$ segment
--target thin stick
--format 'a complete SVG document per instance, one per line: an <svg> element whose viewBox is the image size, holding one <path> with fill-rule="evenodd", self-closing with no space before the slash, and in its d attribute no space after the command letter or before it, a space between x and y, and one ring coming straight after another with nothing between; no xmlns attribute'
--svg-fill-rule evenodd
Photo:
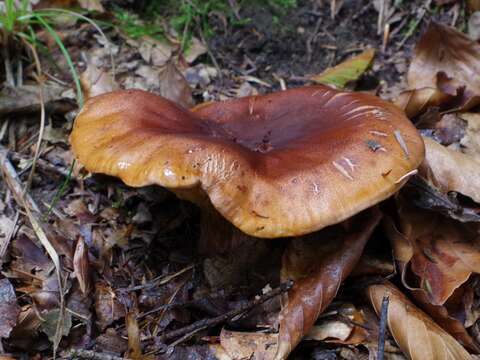
<svg viewBox="0 0 480 360"><path fill-rule="evenodd" d="M199 320L188 326L176 330L170 331L159 337L160 342L165 342L191 333L195 333L201 330L217 325L230 319L234 318L263 303L268 300L289 290L293 285L293 281L290 280L282 284L277 288L252 300L236 309L230 311L217 317Z"/></svg>
<svg viewBox="0 0 480 360"><path fill-rule="evenodd" d="M377 360L382 360L384 359L385 337L387 320L388 312L389 298L388 296L384 296L382 302L380 318L379 334L378 343L378 347Z"/></svg>
<svg viewBox="0 0 480 360"><path fill-rule="evenodd" d="M29 207L35 211L40 212L38 205L35 202L32 197L28 194L23 195L22 184L15 169L7 157L8 151L7 149L0 145L0 168L2 171L5 182L12 193L17 203L23 206L24 202Z"/></svg>
<svg viewBox="0 0 480 360"><path fill-rule="evenodd" d="M38 138L32 163L31 168L26 184L24 188L24 195L28 192L32 182L34 173L35 173L36 164L40 155L41 147L42 142L45 128L45 108L43 87L42 70L39 58L36 50L34 46L27 41L23 41L30 49L34 58L37 74L37 81L39 85L40 116L40 126Z"/></svg>

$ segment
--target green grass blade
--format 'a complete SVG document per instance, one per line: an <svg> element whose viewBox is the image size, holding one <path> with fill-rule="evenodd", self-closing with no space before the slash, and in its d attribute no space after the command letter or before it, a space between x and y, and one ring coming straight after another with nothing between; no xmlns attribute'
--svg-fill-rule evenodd
<svg viewBox="0 0 480 360"><path fill-rule="evenodd" d="M56 43L59 47L62 53L66 60L74 81L76 87L77 95L77 102L79 107L83 107L84 100L83 99L83 93L81 88L80 79L72 60L68 51L65 47L62 41L56 32L48 23L39 13L35 13L34 15L40 23L48 32L54 39Z"/></svg>
<svg viewBox="0 0 480 360"><path fill-rule="evenodd" d="M69 169L67 176L58 189L43 219L45 221L47 221L54 207L64 193L68 184L70 181L72 177L73 170L76 162L76 160L74 159Z"/></svg>

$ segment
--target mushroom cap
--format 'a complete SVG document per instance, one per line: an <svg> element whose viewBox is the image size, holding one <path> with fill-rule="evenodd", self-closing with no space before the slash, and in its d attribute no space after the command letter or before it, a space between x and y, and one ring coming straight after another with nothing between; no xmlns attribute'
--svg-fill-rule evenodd
<svg viewBox="0 0 480 360"><path fill-rule="evenodd" d="M401 110L389 103L369 94L340 91L324 86L310 86L270 94L204 104L191 110L184 109L172 102L156 95L137 90L116 91L89 99L76 119L71 137L73 151L87 170L119 177L127 184L135 187L157 184L179 193L206 194L215 208L228 220L245 233L256 237L271 238L302 235L342 221L392 195L406 182L409 174L419 166L424 156L424 144L417 131Z"/></svg>

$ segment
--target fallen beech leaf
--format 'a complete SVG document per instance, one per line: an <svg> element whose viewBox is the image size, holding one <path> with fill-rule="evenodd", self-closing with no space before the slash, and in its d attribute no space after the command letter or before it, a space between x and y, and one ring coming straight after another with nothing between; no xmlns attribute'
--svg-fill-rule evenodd
<svg viewBox="0 0 480 360"><path fill-rule="evenodd" d="M467 331L465 325L461 320L454 316L459 311L455 308L455 314L450 314L449 311L450 305L434 305L430 303L427 294L423 291L413 290L411 291L416 301L423 310L435 320L435 322L462 344L466 348L476 353L480 353L480 347L470 335ZM457 289L452 297L447 301L450 302L454 297L458 297L454 295L465 286L470 284L464 283L461 288ZM463 313L457 317L464 317Z"/></svg>
<svg viewBox="0 0 480 360"><path fill-rule="evenodd" d="M423 289L426 293L431 304L442 305L451 296L455 289L466 281L472 272L480 273L480 237L477 224L463 224L445 217L439 214L414 208L408 205L406 201L400 199L398 205L398 232L392 220L386 218L385 222L387 235L390 239L404 282L408 279L406 287ZM407 271L412 272L413 278L406 275Z"/></svg>
<svg viewBox="0 0 480 360"><path fill-rule="evenodd" d="M348 224L344 223L307 236L296 238L291 241L284 254L281 275L282 281L293 279L296 285L284 296L284 302L279 317L279 341L276 359L284 359L310 330L318 317L334 298L342 282L350 273L358 261L365 245L380 220L382 214L375 208L364 212L350 220Z"/></svg>
<svg viewBox="0 0 480 360"><path fill-rule="evenodd" d="M79 237L76 247L74 255L73 263L74 273L79 283L80 288L83 294L87 295L90 290L90 266L88 256L88 249L82 237Z"/></svg>
<svg viewBox="0 0 480 360"><path fill-rule="evenodd" d="M453 28L438 23L432 22L417 44L414 56L407 74L407 81L409 89L397 103L405 108L409 116L413 116L424 110L427 106L438 105L445 105L448 100L448 107L466 110L480 104L480 79L477 75L480 71L480 45L464 34ZM455 101L449 101L449 96L453 96ZM410 101L405 101L405 97L409 97Z"/></svg>
<svg viewBox="0 0 480 360"><path fill-rule="evenodd" d="M8 279L1 279L0 282L0 338L8 338L12 329L17 323L17 319L20 312L19 304L18 306L14 288Z"/></svg>
<svg viewBox="0 0 480 360"><path fill-rule="evenodd" d="M389 302L387 322L389 330L397 343L405 355L412 360L434 360L441 359L450 360L473 359L468 353L455 339L436 324L424 313L414 305L392 284L388 282L384 284L372 285L368 287L367 292L371 302L377 314L380 314L382 300L384 296L389 296Z"/></svg>
<svg viewBox="0 0 480 360"><path fill-rule="evenodd" d="M420 174L445 193L453 191L458 192L471 198L480 204L480 161L476 161L473 157L443 146L431 139L424 137L425 148L426 150L425 159L420 168Z"/></svg>
<svg viewBox="0 0 480 360"><path fill-rule="evenodd" d="M314 326L307 335L306 338L321 341L328 339L334 339L344 341L348 339L352 332L354 327L352 324L348 324L344 321L334 320L330 320Z"/></svg>
<svg viewBox="0 0 480 360"><path fill-rule="evenodd" d="M369 67L374 57L375 53L375 49L367 49L359 55L351 58L331 68L327 69L318 75L311 77L311 80L317 83L332 85L338 88L343 88L350 82L357 80Z"/></svg>

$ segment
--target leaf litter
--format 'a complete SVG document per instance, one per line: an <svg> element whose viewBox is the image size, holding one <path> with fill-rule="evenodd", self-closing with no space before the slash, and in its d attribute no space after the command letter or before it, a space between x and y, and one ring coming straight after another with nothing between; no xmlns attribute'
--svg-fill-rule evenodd
<svg viewBox="0 0 480 360"><path fill-rule="evenodd" d="M382 94L397 86L403 91L396 101L421 131L426 143L426 158L415 178L393 198L349 221L303 238L249 244L226 253L198 254L199 210L160 188L132 189L111 178L87 174L77 163L68 174L73 161L67 138L77 111L65 63L54 66L46 60L44 72L52 76L43 83L48 122L27 199L20 196L36 146L40 106L38 84L30 80L12 89L5 85L0 103L2 160L0 243L2 269L0 279L0 353L41 358L51 356L57 346L59 356L84 358L181 359L189 357L207 359L361 358L377 356L382 298L389 295L384 358L434 359L438 358L469 359L479 352L479 279L480 159L479 70L480 49L477 43L443 21L426 24L420 12L411 14L422 26L405 38L399 6L389 2L386 9L376 5L355 11L379 15L379 44L361 43L349 53L335 54L343 45L329 45L322 50L335 55L315 73L271 73L246 39L240 65L234 54L230 59L214 51L222 68L210 65L209 55L219 44L194 37L186 54L173 34L161 41L147 37L132 39L114 27L108 30L114 44L109 45L87 25L62 27L60 32L82 73L81 82L86 98L121 88L139 88L160 94L186 107L205 101L228 99L317 81ZM386 83L370 82L395 63L399 70L410 54L392 49L404 39L410 46L416 43L404 84L389 77ZM332 30L313 23L307 33L311 62L323 44L316 41ZM96 1L42 3L46 6L76 6L108 16L109 6ZM345 3L334 8L335 21L358 21ZM456 5L441 3L439 13L455 17ZM232 34L255 34L248 23ZM115 70L110 66L111 51L117 60ZM383 255L393 251L393 262ZM306 32L295 28L298 38ZM313 14L327 9L314 7ZM284 285L293 279L293 287Z"/></svg>

